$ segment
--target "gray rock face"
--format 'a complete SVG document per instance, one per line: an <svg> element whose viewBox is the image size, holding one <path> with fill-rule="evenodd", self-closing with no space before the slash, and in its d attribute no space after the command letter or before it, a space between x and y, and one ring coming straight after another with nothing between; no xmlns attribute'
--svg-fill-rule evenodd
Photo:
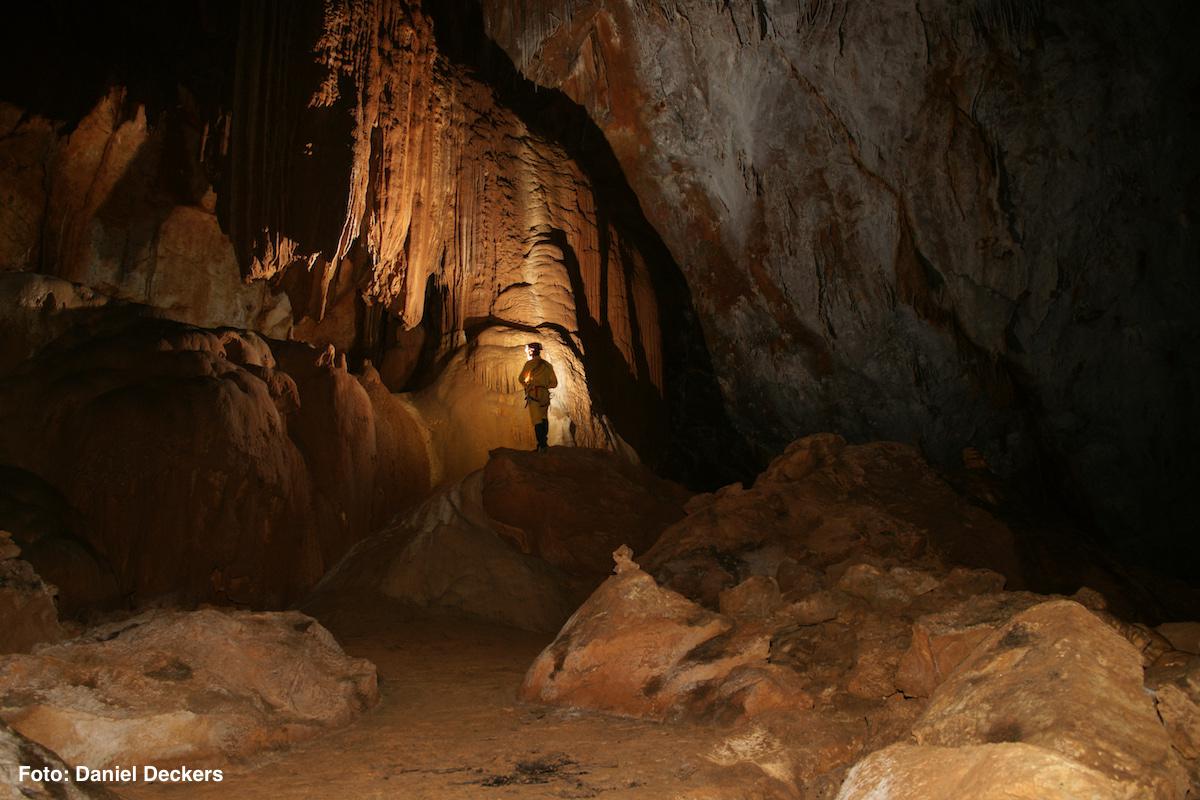
<svg viewBox="0 0 1200 800"><path fill-rule="evenodd" d="M1165 546L1187 523L1176 501L1197 478L1187 443L1196 441L1197 332L1196 160L1187 96L1198 80L1182 31L1196 20L1191 4L1106 2L1099 6L995 0L848 3L838 0L737 3L508 0L484 5L488 31L532 81L560 88L585 107L604 132L641 202L688 278L728 404L738 427L765 451L778 451L790 437L815 430L919 442L935 459L948 460L965 445L976 445L999 470L1037 466L1065 483L1109 530L1136 530L1152 518Z"/></svg>

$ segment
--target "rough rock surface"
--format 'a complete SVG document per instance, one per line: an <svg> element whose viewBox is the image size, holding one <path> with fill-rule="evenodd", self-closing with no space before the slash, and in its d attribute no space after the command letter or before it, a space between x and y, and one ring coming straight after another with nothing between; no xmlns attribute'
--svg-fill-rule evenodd
<svg viewBox="0 0 1200 800"><path fill-rule="evenodd" d="M13 542L9 531L0 530L0 653L26 652L36 643L59 640L65 635L59 624L55 596L56 590L41 579L28 562L19 558L20 548Z"/></svg>
<svg viewBox="0 0 1200 800"><path fill-rule="evenodd" d="M4 800L119 800L119 796L103 787L84 782L77 782L70 767L54 753L10 728L4 721L0 719L0 777L0 797ZM50 768L67 772L70 776L66 782L18 780L20 766L36 769Z"/></svg>
<svg viewBox="0 0 1200 800"><path fill-rule="evenodd" d="M936 692L912 732L918 744L945 747L962 747L1004 742L1019 742L1051 750L1107 775L1133 797L1183 798L1188 782L1151 698L1144 689L1141 654L1085 608L1070 601L1050 601L1014 616L1004 627L990 635Z"/></svg>
<svg viewBox="0 0 1200 800"><path fill-rule="evenodd" d="M385 530L359 543L326 575L303 607L323 617L332 611L381 597L424 608L451 610L531 630L555 631L611 570L611 560L600 562L595 553L627 544L648 547L669 522L680 517L687 492L608 451L553 447L545 454L507 450L494 450L486 467L443 489L417 507L398 516Z"/></svg>
<svg viewBox="0 0 1200 800"><path fill-rule="evenodd" d="M229 326L256 330L266 335L285 337L292 326L289 299L263 282L244 283L231 241L222 231L215 212L215 196L203 183L186 186L187 179L172 182L163 175L177 169L183 147L166 125L152 126L144 106L130 102L124 89L114 88L98 99L95 108L69 130L60 122L52 122L0 101L0 181L5 187L6 202L0 205L0 269L39 272L84 285L100 295L150 305L169 318L204 327Z"/></svg>
<svg viewBox="0 0 1200 800"><path fill-rule="evenodd" d="M19 733L57 752L66 762L98 768L134 764L194 764L245 757L257 751L309 737L350 721L378 700L375 669L367 660L347 658L328 631L310 618L296 612L272 613L229 612L212 609L192 612L157 611L95 628L70 641L41 648L34 654L0 657L0 716Z"/></svg>
<svg viewBox="0 0 1200 800"><path fill-rule="evenodd" d="M1186 31L1200 22L1191 0L1146 4L1116 0L1097 7L1015 0L811 2L626 2L622 0L506 0L482 4L488 32L535 84L562 89L599 124L652 221L686 274L733 420L769 453L805 431L832 430L859 440L917 441L944 464L970 443L999 470L1038 468L1087 503L1099 523L1130 538L1152 537L1162 564L1179 569L1181 554L1199 556L1185 497L1200 480L1190 444L1200 439L1194 407L1197 376L1196 270L1200 241L1194 234L1199 167L1189 109L1200 75Z"/></svg>
<svg viewBox="0 0 1200 800"><path fill-rule="evenodd" d="M1185 656L1174 663L1148 669L1146 675L1146 685L1154 694L1157 711L1170 737L1172 745L1190 774L1192 796L1200 796L1200 656Z"/></svg>
<svg viewBox="0 0 1200 800"><path fill-rule="evenodd" d="M356 541L377 527L408 500L425 493L429 478L425 449L416 424L397 417L396 409L376 404L341 362L299 343L269 342L253 333L228 330L204 331L164 320L139 319L103 334L46 349L0 386L0 413L9 425L0 443L0 461L36 475L55 490L81 521L75 532L115 575L119 591L138 600L170 593L182 600L206 599L260 605L279 605L304 593Z"/></svg>
<svg viewBox="0 0 1200 800"><path fill-rule="evenodd" d="M875 752L852 769L837 796L837 800L871 800L882 797L892 800L1081 800L1131 800L1134 796L1128 789L1101 772L1063 755L1042 748L1020 743L998 743L955 748L925 747L901 744Z"/></svg>
<svg viewBox="0 0 1200 800"><path fill-rule="evenodd" d="M1020 571L1010 531L988 513L969 504L934 474L914 448L890 442L851 446L839 436L821 434L797 440L761 474L750 489L732 485L713 495L692 499L689 516L668 529L640 561L658 580L710 608L717 608L718 593L758 573L776 578L785 598L800 601L830 580L844 593L890 607L913 602L937 584L930 576L910 571L925 558L930 565L944 562L986 567L1006 574L1011 582L1020 583ZM999 588L993 579L986 579L977 587L965 586L969 594ZM896 567L909 571L883 577L883 573Z"/></svg>
<svg viewBox="0 0 1200 800"><path fill-rule="evenodd" d="M1184 772L1170 746L1174 737L1187 747L1191 721L1186 678L1174 672L1159 697L1168 725L1160 723L1142 683L1143 630L1110 617L1098 592L1082 589L1077 595L1098 609L1023 591L1003 591L1004 576L989 569L948 565L950 552L1012 561L1007 529L983 511L968 505L930 472L910 448L889 444L850 446L836 436L812 436L794 443L748 490L735 485L688 501L688 516L668 528L637 565L625 547L614 553L616 572L582 605L528 670L521 695L531 701L653 719L689 719L731 726L729 750L712 763L735 774L770 781L786 797L832 797L850 766L877 749L910 739L916 722L917 747L898 756L907 797L967 797L975 790L999 797L1006 767L1026 754L1020 747L949 751L938 748L1017 742L1046 749L1018 773L1026 795L1041 779L1065 781L1063 793L1093 786L1101 797L1180 796ZM851 787L857 795L882 767L871 761ZM993 665L997 642L1014 657Z"/></svg>

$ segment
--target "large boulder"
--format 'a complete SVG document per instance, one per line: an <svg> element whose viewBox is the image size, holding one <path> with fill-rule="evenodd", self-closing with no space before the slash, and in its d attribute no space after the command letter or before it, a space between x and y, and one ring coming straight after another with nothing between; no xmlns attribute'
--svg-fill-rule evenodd
<svg viewBox="0 0 1200 800"><path fill-rule="evenodd" d="M1128 795L1166 800L1184 797L1188 781L1149 695L1144 688L1141 656L1134 647L1077 602L1057 600L1043 603L1018 614L980 643L972 654L935 692L913 732L917 744L941 747L967 747L1012 741L1037 746L1078 762L1120 784Z"/></svg>
<svg viewBox="0 0 1200 800"><path fill-rule="evenodd" d="M782 692L771 686L772 670L768 664L769 638L761 633L735 631L732 619L707 611L677 593L660 587L628 558L628 548L617 552L617 574L607 580L569 620L553 643L541 653L527 673L520 693L525 699L656 720L687 715L711 715L721 703L713 700L712 691L730 681L722 699L727 702L735 698L753 705L773 690L796 706L812 705L794 679L789 682L785 670L779 676L784 682ZM759 672L738 683L733 674L746 666ZM695 694L705 699L697 704Z"/></svg>
<svg viewBox="0 0 1200 800"><path fill-rule="evenodd" d="M170 593L182 600L208 600L277 607L303 594L353 544L429 487L426 455L416 422L397 420L395 409L383 409L345 368L345 359L293 342L273 342L247 331L199 329L165 320L136 319L79 341L63 339L26 362L0 389L0 413L8 422L8 434L0 440L0 461L38 477L72 510L72 535L83 538L83 547L71 550L80 562L79 578L96 584L79 588L68 583L72 570L62 569L64 592L73 598L105 593L99 584L106 568L114 574L119 593L138 601ZM87 571L83 562L98 555L103 569ZM392 422L377 427L377 406Z"/></svg>
<svg viewBox="0 0 1200 800"><path fill-rule="evenodd" d="M900 744L875 752L852 769L837 795L837 800L874 800L883 796L890 800L1070 800L1132 800L1136 795L1130 789L1102 772L1056 752L1023 743L998 743L951 748Z"/></svg>
<svg viewBox="0 0 1200 800"><path fill-rule="evenodd" d="M3 778L0 782L0 799L5 800L119 800L119 796L104 787L76 780L74 770L55 753L16 732L0 719L0 774ZM66 780L54 780L54 773L42 770L56 771L66 776ZM30 770L30 776L22 780L20 771L23 766Z"/></svg>
<svg viewBox="0 0 1200 800"><path fill-rule="evenodd" d="M381 597L419 608L449 610L532 630L555 631L610 571L610 561L600 562L595 553L624 545L649 546L669 522L682 516L687 492L618 455L600 450L554 447L546 454L505 450L493 450L487 466L439 490L432 497L394 519L386 529L360 543L326 575L303 606L318 616Z"/></svg>
<svg viewBox="0 0 1200 800"><path fill-rule="evenodd" d="M0 656L0 716L19 733L58 753L68 763L98 768L128 764L189 765L246 756L260 750L307 738L350 721L378 700L376 671L369 661L347 657L327 630L310 618L297 612L271 613L231 612L210 609L192 612L157 611L90 629L79 638L38 649L33 655Z"/></svg>

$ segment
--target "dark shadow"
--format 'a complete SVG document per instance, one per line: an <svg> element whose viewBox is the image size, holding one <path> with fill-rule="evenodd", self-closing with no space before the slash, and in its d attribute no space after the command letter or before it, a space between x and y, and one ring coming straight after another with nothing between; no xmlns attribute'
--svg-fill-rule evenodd
<svg viewBox="0 0 1200 800"><path fill-rule="evenodd" d="M487 36L478 0L444 0L427 4L425 10L433 20L438 49L449 61L472 70L475 78L493 87L498 101L513 111L534 134L561 145L589 179L595 192L602 259L611 264L610 245L603 237L610 220L635 245L646 261L658 301L659 324L662 332L665 393L667 420L659 434L665 441L659 471L694 488L708 489L738 480L751 481L761 467L729 420L686 280L666 245L644 215L640 203L602 131L583 108L560 91L535 85L518 71L505 51ZM617 397L630 388L628 383L602 371L592 389L622 434L648 428L648 421L634 422L621 408L638 408L631 398ZM578 317L589 355L613 344L603 331L589 329L590 319L582 310ZM579 286L574 286L578 305L584 296ZM598 361L621 363L606 357ZM572 270L573 282L579 270Z"/></svg>

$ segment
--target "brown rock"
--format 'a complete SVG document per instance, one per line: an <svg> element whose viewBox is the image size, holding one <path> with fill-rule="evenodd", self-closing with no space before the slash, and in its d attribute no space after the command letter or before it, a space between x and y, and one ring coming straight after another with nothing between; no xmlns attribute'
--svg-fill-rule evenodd
<svg viewBox="0 0 1200 800"><path fill-rule="evenodd" d="M57 641L65 635L59 624L55 598L56 590L41 579L29 563L16 557L21 550L12 542L9 531L0 531L0 654L26 652L36 643Z"/></svg>
<svg viewBox="0 0 1200 800"><path fill-rule="evenodd" d="M1192 656L1178 665L1165 668L1153 668L1147 671L1146 686L1154 692L1157 710L1176 750L1189 764L1193 782L1200 783L1200 657Z"/></svg>
<svg viewBox="0 0 1200 800"><path fill-rule="evenodd" d="M1134 800L1130 788L1099 771L1057 752L1023 743L1000 743L961 747L923 747L900 744L873 753L851 770L837 795L837 800L871 800L882 797L894 800L1058 800Z"/></svg>
<svg viewBox="0 0 1200 800"><path fill-rule="evenodd" d="M586 708L629 716L658 719L681 715L705 716L718 712L706 696L690 696L708 686L719 687L737 667L766 664L768 638L752 632L739 635L728 618L707 611L678 594L660 587L642 570L628 569L607 579L570 619L553 643L540 654L527 673L520 695L527 700Z"/></svg>
<svg viewBox="0 0 1200 800"><path fill-rule="evenodd" d="M846 597L839 592L830 590L823 590L811 594L785 606L781 611L781 616L798 625L813 625L835 619L848 601Z"/></svg>
<svg viewBox="0 0 1200 800"><path fill-rule="evenodd" d="M493 451L483 471L482 500L486 514L504 527L499 528L522 552L534 555L574 575L602 578L611 571L613 550L624 543L638 554L651 546L664 529L684 516L683 505L690 494L680 486L659 478L643 466L600 450L555 448L546 454L502 449Z"/></svg>
<svg viewBox="0 0 1200 800"><path fill-rule="evenodd" d="M379 526L402 502L426 491L428 474L420 474L421 461L405 472L382 457L374 404L358 380L334 366L317 366L317 351L297 343L271 343L250 332L200 330L162 320L111 321L116 329L106 335L46 351L0 388L0 415L10 421L12 434L0 439L0 460L41 477L79 514L78 533L115 574L119 593L143 600L168 593L188 599L279 606L302 595L355 542ZM403 448L424 452L416 427L387 426L383 432L413 439L382 448L384 454Z"/></svg>
<svg viewBox="0 0 1200 800"><path fill-rule="evenodd" d="M345 724L378 701L375 667L366 660L347 658L327 630L307 616L295 612L273 613L225 612L211 609L187 613L158 611L91 629L75 640L39 649L36 655L11 655L0 658L0 716L17 731L60 754L68 762L98 768L121 764L190 764L244 757L259 750L306 738L329 728Z"/></svg>
<svg viewBox="0 0 1200 800"><path fill-rule="evenodd" d="M669 528L640 561L662 583L714 608L719 591L757 574L751 554L774 551L781 588L788 592L815 588L795 583L809 570L826 571L846 582L845 588L876 603L904 605L935 591L941 558L966 564L989 565L1016 577L1018 571L1010 531L989 515L965 502L933 473L914 449L898 444L849 445L837 435L816 435L796 441L745 491L723 494ZM732 580L722 586L721 571Z"/></svg>
<svg viewBox="0 0 1200 800"><path fill-rule="evenodd" d="M1140 653L1079 604L1065 600L1042 603L1019 614L980 643L970 657L937 689L913 731L918 744L957 747L1008 742L1036 745L1066 757L1108 776L1127 794L1158 798L1182 798L1188 781L1149 698L1143 689Z"/></svg>
<svg viewBox="0 0 1200 800"><path fill-rule="evenodd" d="M1161 635L1166 638L1175 649L1184 652L1194 654L1200 654L1200 622L1173 622L1159 625L1155 630Z"/></svg>
<svg viewBox="0 0 1200 800"><path fill-rule="evenodd" d="M734 587L721 591L718 598L720 613L734 617L768 618L783 604L779 587L774 578L758 575L754 575Z"/></svg>
<svg viewBox="0 0 1200 800"><path fill-rule="evenodd" d="M1044 600L1042 596L1029 593L1007 592L971 597L942 612L921 617L913 624L911 644L899 664L896 679L897 686L910 697L927 697L974 651L975 647L1016 614Z"/></svg>
<svg viewBox="0 0 1200 800"><path fill-rule="evenodd" d="M15 731L0 719L0 775L5 776L0 784L0 798L7 800L119 800L119 796L102 786L75 781L74 770L55 753ZM49 780L19 780L21 766L36 770L48 769L64 771L68 776L67 780L61 782Z"/></svg>
<svg viewBox="0 0 1200 800"><path fill-rule="evenodd" d="M302 606L305 610L324 618L329 612L382 597L420 608L449 610L529 630L556 631L588 593L589 585L536 557L519 552L510 542L521 531L508 529L504 538L497 531L498 525L486 515L482 502L482 472L477 472L440 491L415 508L399 516L387 529L359 543L327 574Z"/></svg>

